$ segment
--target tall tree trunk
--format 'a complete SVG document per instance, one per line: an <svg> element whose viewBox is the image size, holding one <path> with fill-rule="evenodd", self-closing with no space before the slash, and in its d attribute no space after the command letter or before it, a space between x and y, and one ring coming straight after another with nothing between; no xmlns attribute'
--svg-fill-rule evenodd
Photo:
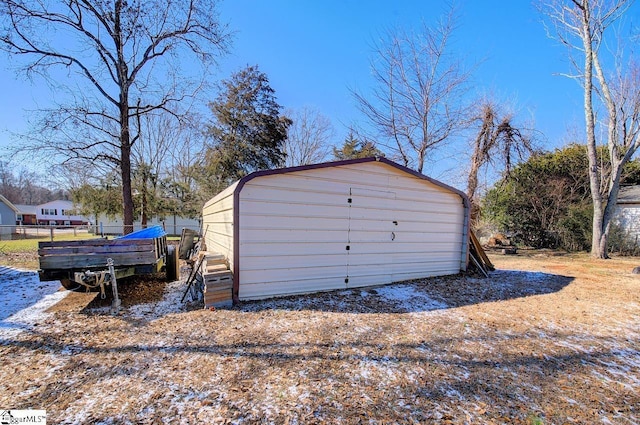
<svg viewBox="0 0 640 425"><path fill-rule="evenodd" d="M584 104L585 122L587 142L587 150L589 166L589 177L593 208L592 239L591 255L596 258L607 258L606 245L606 236L603 231L603 205L601 193L601 186L598 165L597 151L595 131L595 122L593 100L593 58L594 52L593 50L591 28L589 27L590 19L590 7L588 2L584 2L581 8L582 15L582 40L585 51L584 80Z"/></svg>
<svg viewBox="0 0 640 425"><path fill-rule="evenodd" d="M126 234L133 232L134 212L134 208L131 183L131 148L128 140L129 136L128 128L123 126L121 151L121 174L123 189L123 233Z"/></svg>
<svg viewBox="0 0 640 425"><path fill-rule="evenodd" d="M143 177L142 175L143 180L141 198L141 228L147 228L147 224L148 218L147 214L148 204L147 193L148 195L147 188L147 180L148 180L146 167L143 171Z"/></svg>
<svg viewBox="0 0 640 425"><path fill-rule="evenodd" d="M121 155L120 162L123 196L123 233L126 234L133 232L134 212L134 206L132 192L131 169L131 139L129 123L128 91L128 87L122 87L119 105L120 111L120 124L121 128L120 135L120 151Z"/></svg>
<svg viewBox="0 0 640 425"><path fill-rule="evenodd" d="M126 234L133 232L134 210L131 176L131 139L129 121L129 98L128 94L129 84L129 77L128 66L124 56L124 50L125 42L123 36L121 19L124 6L122 0L116 0L114 4L114 41L116 42L118 81L120 90L118 107L119 109L121 168L121 174L123 189L123 233Z"/></svg>
<svg viewBox="0 0 640 425"><path fill-rule="evenodd" d="M471 168L469 173L467 187L467 195L471 204L470 219L473 226L477 223L480 211L479 205L476 201L475 194L478 184L478 177L477 177L480 165L480 162L476 153L478 152L474 152L471 164Z"/></svg>

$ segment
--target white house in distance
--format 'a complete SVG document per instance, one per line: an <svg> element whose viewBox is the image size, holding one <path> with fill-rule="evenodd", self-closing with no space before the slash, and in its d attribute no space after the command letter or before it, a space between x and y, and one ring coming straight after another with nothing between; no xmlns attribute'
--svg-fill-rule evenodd
<svg viewBox="0 0 640 425"><path fill-rule="evenodd" d="M55 200L37 206L36 215L37 224L41 225L64 226L70 226L83 225L88 223L88 220L84 217L75 213L74 205L71 201L61 200Z"/></svg>
<svg viewBox="0 0 640 425"><path fill-rule="evenodd" d="M203 228L207 250L225 255L233 273L233 300L237 301L330 290L378 285L411 279L456 274L466 269L468 258L469 224L469 201L462 192L384 158L366 158L252 173L232 185L206 203L203 209Z"/></svg>
<svg viewBox="0 0 640 425"><path fill-rule="evenodd" d="M199 219L194 219L182 217L175 215L168 215L164 217L153 217L148 219L147 224L148 227L155 226L162 226L169 235L180 235L184 227L199 232L201 223ZM114 234L121 234L123 230L123 221L122 217L110 218L106 214L102 213L93 221L96 233L109 235ZM138 230L142 228L140 217L133 222L133 229Z"/></svg>
<svg viewBox="0 0 640 425"><path fill-rule="evenodd" d="M625 231L627 238L631 241L635 241L637 246L640 241L640 185L636 185L632 186L621 187L619 193L614 214L615 220L620 227Z"/></svg>

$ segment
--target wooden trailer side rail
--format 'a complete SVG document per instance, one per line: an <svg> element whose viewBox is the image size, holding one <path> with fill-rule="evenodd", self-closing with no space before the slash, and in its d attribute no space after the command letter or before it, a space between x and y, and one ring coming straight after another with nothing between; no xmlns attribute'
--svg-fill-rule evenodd
<svg viewBox="0 0 640 425"><path fill-rule="evenodd" d="M134 240L113 242L105 240L101 245L92 244L71 246L64 242L48 242L39 246L40 266L41 270L54 269L71 269L105 267L108 258L112 259L116 267L146 264L155 264L162 256L159 243L151 239L148 240Z"/></svg>
<svg viewBox="0 0 640 425"><path fill-rule="evenodd" d="M72 241L40 242L38 251L40 268L39 272L41 280L69 279L73 277L74 272L81 271L105 269L108 259L112 259L114 266L120 273L125 272L125 275L159 272L165 264L166 260L167 245L166 236L154 238L134 239L117 239L109 240L100 238L95 239Z"/></svg>

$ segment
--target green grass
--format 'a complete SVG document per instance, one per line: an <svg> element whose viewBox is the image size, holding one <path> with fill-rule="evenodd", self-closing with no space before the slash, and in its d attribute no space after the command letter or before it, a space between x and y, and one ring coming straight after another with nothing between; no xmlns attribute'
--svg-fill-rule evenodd
<svg viewBox="0 0 640 425"><path fill-rule="evenodd" d="M50 236L43 235L42 237L36 237L24 239L10 240L0 240L0 252L6 254L13 253L36 252L38 248L38 242L51 240ZM82 233L78 233L76 236L69 234L54 235L53 241L76 240L89 239L96 238L96 236L92 234Z"/></svg>
<svg viewBox="0 0 640 425"><path fill-rule="evenodd" d="M7 240L0 240L0 266L6 266L18 268L35 270L39 268L38 251L38 242L51 240L50 235L43 234L41 237L29 237L25 239ZM71 234L62 234L54 235L54 241L91 239L96 237L95 235L82 232L75 235Z"/></svg>
<svg viewBox="0 0 640 425"><path fill-rule="evenodd" d="M6 266L18 268L35 270L39 268L38 251L38 242L51 240L50 235L45 230L40 237L30 236L26 239L6 240L0 240L0 266ZM61 241L78 240L99 238L101 236L79 231L75 236L73 234L62 233L55 235L53 241ZM169 241L180 241L180 236L171 236L166 238Z"/></svg>

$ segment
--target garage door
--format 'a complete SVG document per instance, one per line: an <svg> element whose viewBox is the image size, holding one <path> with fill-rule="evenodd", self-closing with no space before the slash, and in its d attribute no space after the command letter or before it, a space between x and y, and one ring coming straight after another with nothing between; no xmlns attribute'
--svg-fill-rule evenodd
<svg viewBox="0 0 640 425"><path fill-rule="evenodd" d="M392 283L394 244L397 221L394 221L394 209L395 193L390 191L380 191L355 187L351 189L348 197L349 217L349 224L346 250L347 260L347 275L345 279L346 288Z"/></svg>

